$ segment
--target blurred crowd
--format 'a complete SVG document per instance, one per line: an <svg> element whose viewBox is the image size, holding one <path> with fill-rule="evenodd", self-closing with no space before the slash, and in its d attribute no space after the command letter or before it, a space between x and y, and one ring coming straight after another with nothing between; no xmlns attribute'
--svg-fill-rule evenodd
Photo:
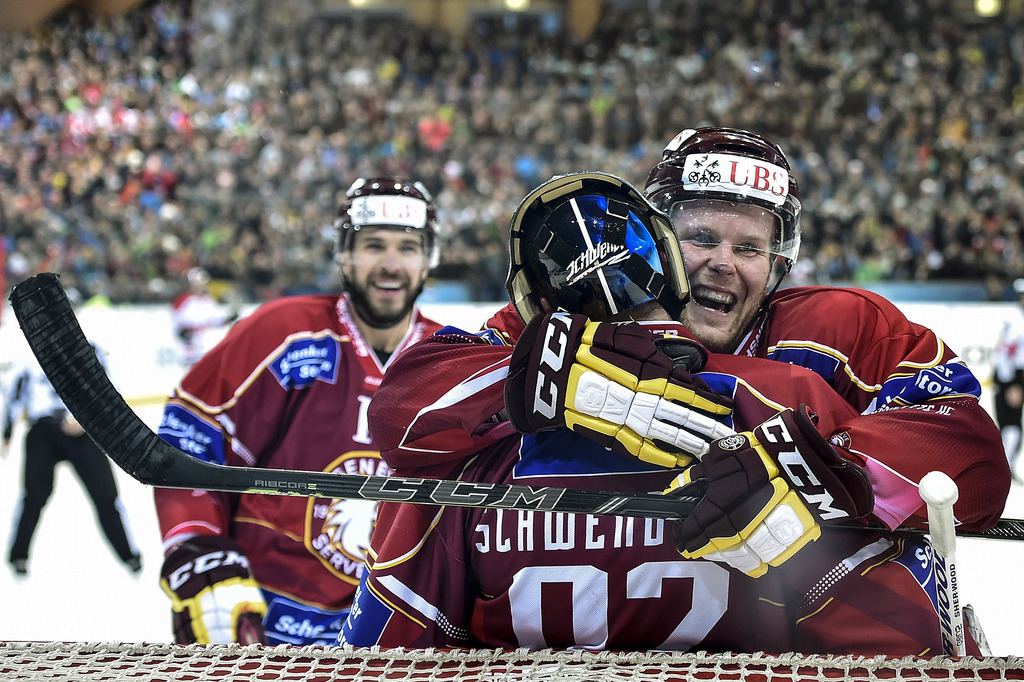
<svg viewBox="0 0 1024 682"><path fill-rule="evenodd" d="M581 38L548 15L478 16L461 37L399 21L352 15L325 15L318 0L158 0L120 16L99 17L73 12L29 31L3 36L0 44L0 211L9 286L31 272L55 243L63 285L117 302L170 301L190 267L201 266L247 301L337 286L329 252L340 193L359 175L390 173L420 178L435 194L445 231L438 281L458 280L471 300L504 299L508 218L525 192L553 174L584 169L608 170L641 185L667 142L684 127L718 124L749 128L778 140L794 165L802 189L804 245L791 283L985 279L1005 282L1024 275L1021 228L1024 199L1024 19L1020 15L983 20L960 13L956 0L799 0L724 2L713 0L654 0L640 4L651 13L609 0L593 34Z"/></svg>

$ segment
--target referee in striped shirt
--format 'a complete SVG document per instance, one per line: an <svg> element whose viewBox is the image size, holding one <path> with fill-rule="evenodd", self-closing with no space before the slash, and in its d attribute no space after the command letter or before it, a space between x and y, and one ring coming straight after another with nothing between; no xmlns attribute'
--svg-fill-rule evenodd
<svg viewBox="0 0 1024 682"><path fill-rule="evenodd" d="M8 552L8 561L16 574L27 575L31 542L42 512L53 490L55 467L66 460L73 468L92 501L100 525L112 549L131 572L138 573L141 569L141 557L129 531L125 510L119 499L114 474L108 459L71 415L55 392L35 359L31 358L13 369L4 406L2 441L0 445L0 456L7 456L15 423L23 416L28 420L22 490L15 509L14 532ZM94 347L102 362L104 356Z"/></svg>

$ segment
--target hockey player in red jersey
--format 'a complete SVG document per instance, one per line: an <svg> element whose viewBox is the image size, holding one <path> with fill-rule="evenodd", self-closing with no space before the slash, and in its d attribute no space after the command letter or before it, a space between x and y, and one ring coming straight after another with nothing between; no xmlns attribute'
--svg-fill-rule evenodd
<svg viewBox="0 0 1024 682"><path fill-rule="evenodd" d="M366 414L370 400L398 352L435 332L440 325L422 315L414 304L439 253L437 217L430 195L422 185L396 178L358 179L348 190L340 211L337 252L345 293L289 297L266 304L234 325L225 338L196 363L177 386L165 408L158 434L172 445L200 459L226 465L385 475L390 472L370 438ZM174 638L179 643L267 642L293 644L334 643L356 589L375 516L375 505L369 502L157 489L154 496L166 553L160 582L172 601Z"/></svg>
<svg viewBox="0 0 1024 682"><path fill-rule="evenodd" d="M927 654L940 652L928 547L921 537L827 526L868 514L882 522L865 457L824 440L862 419L849 401L818 375L799 366L713 353L697 379L671 374L654 409L627 416L593 410L581 379L595 364L582 358L599 354L631 369L606 374L617 381L648 372L635 339L618 344L597 326L567 315L565 338L553 333L558 316L545 313L559 307L609 319L648 318L665 291L631 310L624 302L673 280L658 263L647 277L634 256L624 262L587 244L588 257L573 258L562 231L550 221L527 237L513 231L509 294L531 322L515 356L507 343L524 334L512 308L503 309L477 337L450 330L412 348L398 363L400 380L386 379L370 408L371 424L384 458L403 474L574 487L650 491L664 488L680 473L703 467L709 501L726 501L708 527L766 526L788 544L753 565L727 552L722 557L681 543L682 561L673 543L680 531L652 520L383 505L368 560L371 566L340 640L355 645L548 647ZM794 501L789 493L812 499L791 474L767 471L782 455L770 442L781 422L833 501L831 511ZM724 440L693 415L714 414L715 394L732 398L731 425L759 444L757 463L738 457L731 475L721 476L718 465L731 462ZM570 339L568 379L534 379L553 338ZM957 507L960 519L972 527L991 526L1003 503L977 495ZM999 471L981 451L967 451L963 469L987 468L992 496L1006 495ZM531 204L576 197L555 179L530 194L514 220ZM551 424L561 419L568 428L538 429L521 412L548 402ZM765 499L762 485L749 489L748 504L728 505L758 475L785 495ZM643 327L687 337L687 328L671 322L645 323ZM763 552L757 535L736 533L741 556L750 559L746 541ZM577 222L591 228L614 213L609 207L606 217L580 210ZM798 518L795 537L771 513L781 511ZM540 239L538 268L528 269L528 243ZM616 310L588 304L613 299L612 292L623 294ZM806 416L802 403L818 412L817 429ZM559 401L545 401L553 386L564 391ZM554 286L540 287L547 272ZM586 280L572 279L589 267Z"/></svg>
<svg viewBox="0 0 1024 682"><path fill-rule="evenodd" d="M826 380L861 416L829 435L833 444L863 460L875 493L875 516L891 528L906 522L923 524L927 516L916 485L929 470L942 470L955 480L961 492L955 515L969 529L994 525L1003 507L1010 486L1009 472L996 455L1001 451L999 432L979 401L982 387L968 367L929 329L908 320L893 304L877 294L862 290L824 286L777 288L797 258L800 240L798 186L785 155L776 144L751 132L728 128L708 127L680 132L666 147L661 162L652 169L644 190L651 202L670 216L679 239L694 298L679 318L710 350L770 359L809 368ZM766 219L772 245L769 259L750 252L753 246L735 238L741 225Z"/></svg>

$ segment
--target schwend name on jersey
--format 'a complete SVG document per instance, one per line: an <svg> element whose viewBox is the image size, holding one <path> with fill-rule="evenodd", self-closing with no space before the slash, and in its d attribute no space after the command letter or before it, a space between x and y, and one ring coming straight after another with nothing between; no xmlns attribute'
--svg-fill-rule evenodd
<svg viewBox="0 0 1024 682"><path fill-rule="evenodd" d="M590 550L603 551L620 548L660 546L666 542L665 523L662 519L522 510L500 510L486 511L475 528L472 540L475 548L480 554L499 553L552 552Z"/></svg>

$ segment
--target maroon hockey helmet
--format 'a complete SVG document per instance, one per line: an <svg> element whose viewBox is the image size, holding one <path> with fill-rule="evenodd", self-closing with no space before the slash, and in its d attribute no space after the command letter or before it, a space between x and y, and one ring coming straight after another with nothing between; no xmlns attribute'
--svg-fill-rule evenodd
<svg viewBox="0 0 1024 682"><path fill-rule="evenodd" d="M661 161L650 172L644 192L657 208L672 216L690 200L716 200L757 205L778 217L778 229L773 237L770 250L781 261L776 288L798 257L801 237L799 189L786 156L776 144L752 132L724 127L702 127L682 131L665 147Z"/></svg>
<svg viewBox="0 0 1024 682"><path fill-rule="evenodd" d="M393 177L358 178L348 189L339 210L339 216L335 224L338 232L337 254L345 253L351 246L351 234L363 228L383 228L423 234L425 240L424 244L429 256L429 268L438 265L440 250L437 212L429 191L420 183Z"/></svg>

